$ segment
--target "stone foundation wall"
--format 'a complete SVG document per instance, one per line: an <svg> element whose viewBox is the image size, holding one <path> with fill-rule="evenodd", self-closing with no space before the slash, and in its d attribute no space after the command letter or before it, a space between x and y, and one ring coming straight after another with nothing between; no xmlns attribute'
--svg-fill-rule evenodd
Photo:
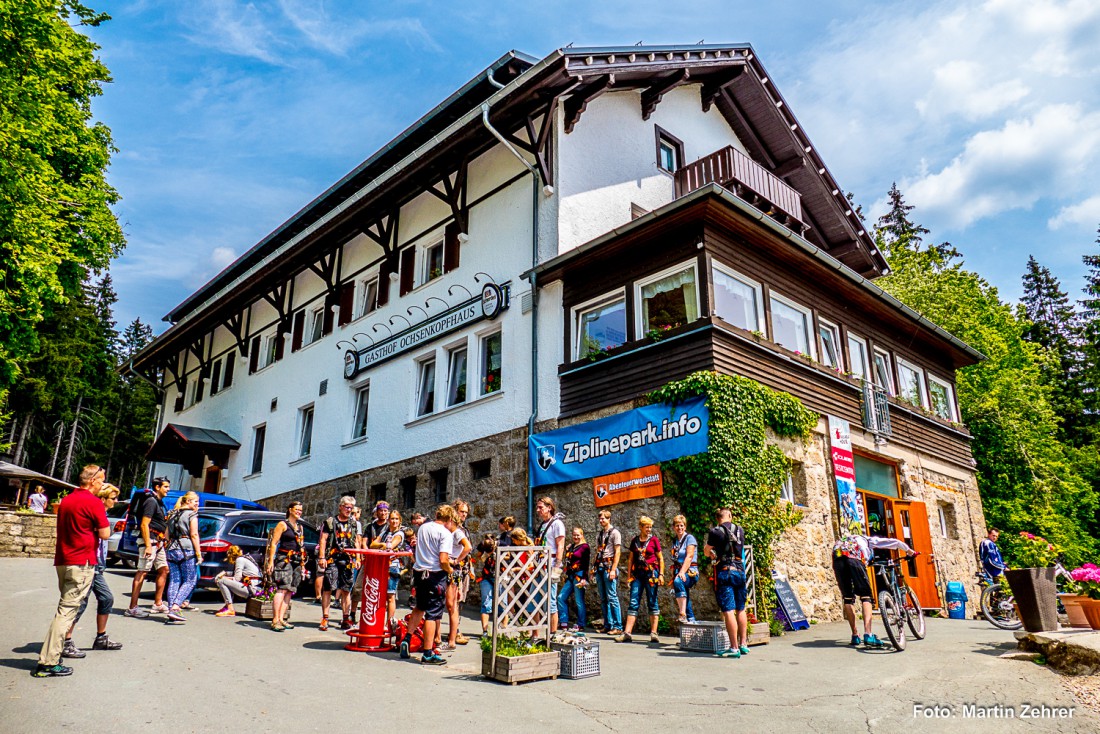
<svg viewBox="0 0 1100 734"><path fill-rule="evenodd" d="M53 558L56 539L56 516L52 514L29 514L4 511L0 513L0 557Z"/></svg>

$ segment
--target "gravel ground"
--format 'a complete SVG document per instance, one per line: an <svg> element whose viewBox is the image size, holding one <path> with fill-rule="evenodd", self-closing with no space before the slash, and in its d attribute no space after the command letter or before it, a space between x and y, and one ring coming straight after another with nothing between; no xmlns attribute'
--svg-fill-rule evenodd
<svg viewBox="0 0 1100 734"><path fill-rule="evenodd" d="M1070 691L1077 702L1095 714L1100 715L1100 675L1086 676L1073 676L1059 675L1066 689Z"/></svg>

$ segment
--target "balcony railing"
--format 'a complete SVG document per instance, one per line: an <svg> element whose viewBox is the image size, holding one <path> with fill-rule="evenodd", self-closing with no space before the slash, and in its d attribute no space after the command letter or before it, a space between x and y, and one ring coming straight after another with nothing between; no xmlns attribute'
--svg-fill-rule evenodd
<svg viewBox="0 0 1100 734"><path fill-rule="evenodd" d="M802 224L802 211L799 193L740 151L730 145L693 163L683 165L675 174L675 193L678 198L711 183L718 183L787 226L791 226L795 222Z"/></svg>
<svg viewBox="0 0 1100 734"><path fill-rule="evenodd" d="M862 400L863 426L877 436L891 436L891 429L889 406L889 396L885 389L864 380L862 386Z"/></svg>

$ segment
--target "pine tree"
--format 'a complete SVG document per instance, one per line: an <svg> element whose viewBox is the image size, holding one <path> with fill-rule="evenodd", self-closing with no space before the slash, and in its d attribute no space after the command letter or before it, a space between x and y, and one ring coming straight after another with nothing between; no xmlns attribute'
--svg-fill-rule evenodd
<svg viewBox="0 0 1100 734"><path fill-rule="evenodd" d="M949 267L954 260L960 257L958 252L949 242L923 247L923 236L930 234L930 230L912 220L910 214L915 207L906 203L895 181L888 193L890 208L876 223L875 236L880 250L888 261L902 265L912 258L916 258L934 269L939 270Z"/></svg>

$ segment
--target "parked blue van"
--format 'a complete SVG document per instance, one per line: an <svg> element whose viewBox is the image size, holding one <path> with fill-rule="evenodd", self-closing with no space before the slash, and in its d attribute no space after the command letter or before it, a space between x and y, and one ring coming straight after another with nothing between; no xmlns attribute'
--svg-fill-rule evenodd
<svg viewBox="0 0 1100 734"><path fill-rule="evenodd" d="M151 489L134 489L128 501L125 522L118 544L117 555L131 563L137 560L137 547L140 536L140 530L130 510L136 505L137 501L153 494ZM198 492L200 508L267 510L265 506L251 501L218 494ZM177 500L187 492L172 489L162 501L166 513L174 508Z"/></svg>

